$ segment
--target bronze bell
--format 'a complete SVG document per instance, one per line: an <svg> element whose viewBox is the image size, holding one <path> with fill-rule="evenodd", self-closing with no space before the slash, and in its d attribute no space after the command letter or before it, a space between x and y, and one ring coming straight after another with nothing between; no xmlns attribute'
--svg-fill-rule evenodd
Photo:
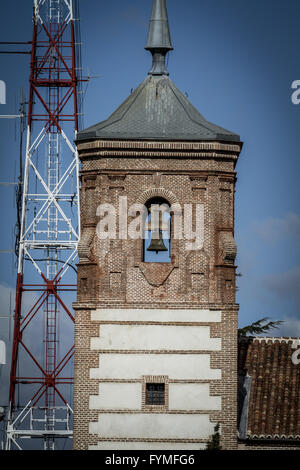
<svg viewBox="0 0 300 470"><path fill-rule="evenodd" d="M154 221L153 219L152 226L150 223L151 229L151 241L149 246L147 249L147 251L157 252L156 253L164 251L168 251L167 247L165 246L164 241L162 235L162 215L161 211L154 207L151 216L152 214Z"/></svg>
<svg viewBox="0 0 300 470"><path fill-rule="evenodd" d="M155 251L156 253L164 251L168 251L167 247L165 246L164 241L162 236L162 232L160 229L157 238L157 231L152 231L151 242L148 248L147 247L147 251ZM154 237L152 236L155 235Z"/></svg>

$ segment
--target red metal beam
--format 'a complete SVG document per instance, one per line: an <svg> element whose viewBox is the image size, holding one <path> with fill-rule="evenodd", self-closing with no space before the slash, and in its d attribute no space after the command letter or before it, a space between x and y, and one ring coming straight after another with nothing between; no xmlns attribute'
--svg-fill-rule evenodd
<svg viewBox="0 0 300 470"><path fill-rule="evenodd" d="M73 65L72 72L73 94L74 98L74 105L75 125L75 130L77 133L78 129L78 113L77 98L77 94L76 92L77 88L76 67L76 61L75 46L75 42L74 23L72 19L71 24L71 28L72 48L72 61Z"/></svg>
<svg viewBox="0 0 300 470"><path fill-rule="evenodd" d="M44 53L43 61L40 65L38 69L38 66L36 70L37 76L38 76L42 69L43 70L45 68L44 66L47 61L49 57L49 54L51 50L51 43L49 42L43 41L40 43L45 43L47 48L47 50L45 54ZM59 42L59 41L67 27L67 24L65 23L64 22L60 30L58 30L56 36L55 35L54 40L55 42Z"/></svg>
<svg viewBox="0 0 300 470"><path fill-rule="evenodd" d="M28 325L38 312L39 308L41 308L41 307L49 294L46 291L42 293L42 294L34 305L22 321L20 325L22 327L21 332L22 333ZM25 322L30 315L32 316L29 318L28 322L24 325ZM35 312L32 315L30 314L32 313L35 308ZM38 304L41 302L41 303L39 306Z"/></svg>
<svg viewBox="0 0 300 470"><path fill-rule="evenodd" d="M61 280L62 268L52 280L42 273L42 283L24 283L23 267L22 272L17 275L16 300L14 323L14 331L10 380L10 389L9 396L12 410L15 406L16 384L22 384L41 385L36 387L31 400L34 406L44 398L46 403L55 402L56 395L67 405L62 392L57 387L64 384L73 384L73 378L62 376L74 355L74 344L61 358L57 356L56 344L51 348L51 343L57 343L56 335L57 327L56 323L58 306L63 310L74 324L75 318L66 305L62 297L62 292L74 292L77 288L77 284L62 284ZM62 132L62 122L74 122L74 129L78 131L78 117L76 59L75 30L73 21L52 25L40 24L34 14L33 34L31 44L30 81L28 112L28 126L31 130L33 121L45 122L44 127L47 132ZM22 335L25 329L29 331L32 321L45 312L46 324L46 336L45 340L48 346L43 366L37 358ZM34 372L30 372L28 377L18 376L17 371L19 352L23 349L37 369L36 377ZM32 301L32 306L22 315L22 305L24 307L24 292L36 292L38 298ZM40 109L34 112L36 104L40 104ZM71 108L70 101L74 112L69 112L67 106ZM42 337L37 339L42 342ZM53 326L49 323L53 320Z"/></svg>
<svg viewBox="0 0 300 470"><path fill-rule="evenodd" d="M68 67L58 47L58 45L54 37L54 40L49 33L45 25L43 24L42 26L47 35L49 39L50 46L51 48L51 45L55 48L58 55L68 72L70 76L71 79L72 77L72 73ZM67 26L66 24L65 27Z"/></svg>

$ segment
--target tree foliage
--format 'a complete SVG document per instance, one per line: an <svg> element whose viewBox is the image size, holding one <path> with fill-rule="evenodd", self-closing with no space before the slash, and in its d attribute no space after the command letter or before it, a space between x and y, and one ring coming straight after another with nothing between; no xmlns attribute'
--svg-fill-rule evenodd
<svg viewBox="0 0 300 470"><path fill-rule="evenodd" d="M238 330L238 336L241 337L252 336L262 334L267 332L271 329L280 327L278 326L284 322L282 321L268 321L269 319L270 318L266 317L252 323L252 324L239 329Z"/></svg>

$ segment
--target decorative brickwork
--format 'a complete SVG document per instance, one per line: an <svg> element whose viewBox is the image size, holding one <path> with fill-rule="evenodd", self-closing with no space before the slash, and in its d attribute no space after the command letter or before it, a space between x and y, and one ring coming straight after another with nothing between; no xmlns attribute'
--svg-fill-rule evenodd
<svg viewBox="0 0 300 470"><path fill-rule="evenodd" d="M82 165L81 176L81 209L82 232L79 250L78 281L78 296L76 305L75 370L74 400L75 404L74 449L201 449L210 438L216 424L220 423L222 448L237 449L237 307L235 299L235 265L234 218L235 166L242 147L239 136L207 121L169 79L164 56L172 48L165 0L154 0L147 44L153 58L152 68L145 80L106 121L79 132L77 146ZM136 229L135 211L143 212L153 198L165 200L170 208L171 230L168 235L168 259L144 257L146 246L141 237L134 237L128 227ZM109 208L112 214L109 239L104 235L102 215ZM146 385L157 394L158 406L146 400ZM159 245L152 236L151 255ZM163 230L160 225L154 231L162 235Z"/></svg>
<svg viewBox="0 0 300 470"><path fill-rule="evenodd" d="M166 142L128 142L100 140L78 144L78 149L82 164L81 178L82 184L82 233L78 271L78 300L75 305L76 319L74 449L93 448L102 442L144 442L144 447L159 441L163 445L178 443L178 448L207 442L207 438L197 436L181 437L127 437L98 435L95 431L105 425L108 410L90 409L90 397L101 395L101 383L145 383L146 370L139 378L98 377L96 372L101 364L100 374L109 355L113 360L147 356L194 358L210 358L210 369L220 370L220 378L185 378L168 375L167 384L209 384L209 396L220 397L221 410L193 409L170 410L167 405L155 412L162 416L177 416L183 422L190 415L208 417L212 427L220 421L222 446L227 449L237 449L237 367L237 319L238 307L235 302L235 264L236 245L234 241L233 198L236 177L235 172L236 159L241 148L241 144ZM188 252L185 240L173 240L171 263L142 263L142 240L97 240L96 229L99 219L95 215L98 205L105 203L113 204L118 209L120 195L128 197L128 206L138 202L144 204L152 197L163 197L171 204L204 204L204 244L202 250ZM101 335L101 325L109 323L112 327L117 324L124 329L141 325L165 325L167 337L176 325L180 335L181 328L210 327L210 338L220 338L221 350L204 350L199 339L198 348L165 350L152 348L148 345L138 350L123 349L99 350L91 348L93 341ZM173 321L136 321L100 322L92 319L94 311L109 311L116 308L126 311L132 309L145 312L149 309L191 311L221 312L221 322L207 320L198 322ZM142 393L139 408L130 411L114 410L109 411L120 416L138 415L150 411L144 406Z"/></svg>
<svg viewBox="0 0 300 470"><path fill-rule="evenodd" d="M107 120L79 132L77 146L81 165L81 240L79 245L78 286L75 332L74 449L131 449L202 450L219 422L222 449L284 448L285 443L271 441L267 443L238 441L237 429L238 363L238 306L236 302L236 259L237 248L234 238L234 201L236 177L235 167L242 147L239 136L207 121L169 79L164 59L167 51L172 49L165 0L153 0L153 16L161 15L160 21L151 21L146 49L153 54L153 64L147 78ZM291 346L255 342L241 346L239 359L240 373L251 375L253 380L248 425L249 436L283 433L287 439L298 439L297 400L299 396L299 368L292 367L286 356ZM134 205L146 205L153 198L162 198L171 207L170 262L145 262L143 240L128 235L127 227L135 221L128 208ZM99 225L104 204L114 210L115 237L99 239ZM198 230L199 213L202 219L197 245L191 243L184 226L183 237L177 237L178 215L190 220L190 234ZM146 401L146 388L148 383L163 384L164 396L158 395L158 405ZM278 378L279 400L275 400L273 376ZM294 448L295 442L290 442L289 448ZM193 212L196 205L199 212Z"/></svg>

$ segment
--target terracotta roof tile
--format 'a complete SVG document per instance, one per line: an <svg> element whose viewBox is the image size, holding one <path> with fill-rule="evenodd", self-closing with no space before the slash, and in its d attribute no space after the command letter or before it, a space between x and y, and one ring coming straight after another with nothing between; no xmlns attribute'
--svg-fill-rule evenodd
<svg viewBox="0 0 300 470"><path fill-rule="evenodd" d="M239 376L251 376L250 394L248 404L248 420L246 435L250 438L300 438L300 365L292 363L292 356L295 351L295 343L300 340L289 338L242 338L239 343ZM241 402L239 408L242 408Z"/></svg>

